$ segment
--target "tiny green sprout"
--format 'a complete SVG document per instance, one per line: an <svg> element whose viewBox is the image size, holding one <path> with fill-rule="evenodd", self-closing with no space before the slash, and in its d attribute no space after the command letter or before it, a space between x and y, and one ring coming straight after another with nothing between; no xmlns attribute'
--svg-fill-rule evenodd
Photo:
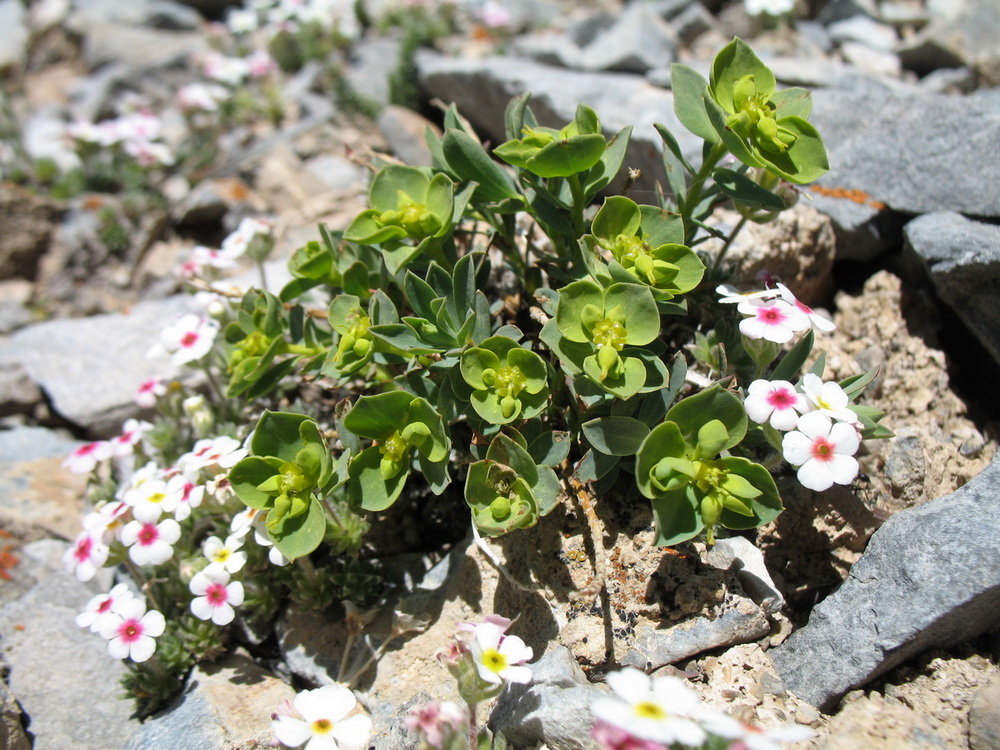
<svg viewBox="0 0 1000 750"><path fill-rule="evenodd" d="M641 493L652 501L657 530L657 543L663 545L674 545L692 538L705 531L708 544L714 544L716 525L737 529L753 528L773 520L783 509L772 477L765 468L744 458L728 455L728 450L741 442L747 430L747 421L740 398L716 385L675 405L666 415L666 420L651 431L639 448L636 463L636 480Z"/></svg>
<svg viewBox="0 0 1000 750"><path fill-rule="evenodd" d="M461 374L466 383L474 389L471 398L472 406L480 417L493 424L501 425L510 423L517 419L527 419L538 415L547 406L548 392L547 370L543 360L535 353L523 348L510 338L495 336L487 339L478 347L472 347L463 353L461 359Z"/></svg>
<svg viewBox="0 0 1000 750"><path fill-rule="evenodd" d="M322 542L326 531L326 516L318 499L332 486L335 477L332 458L315 420L301 414L265 411L259 420L251 441L251 454L237 463L230 472L229 479L234 491L247 507L267 511L266 526L277 548L290 560L309 554Z"/></svg>
<svg viewBox="0 0 1000 750"><path fill-rule="evenodd" d="M713 62L706 96L704 101L708 118L728 150L747 166L764 168L790 182L802 184L815 180L829 170L826 151L819 133L806 119L811 111L811 97L805 90L794 88L777 91L774 73L761 62L746 43L737 38L720 51Z"/></svg>
<svg viewBox="0 0 1000 750"><path fill-rule="evenodd" d="M344 428L359 437L371 439L373 444L354 455L348 466L348 495L353 505L369 511L379 511L390 507L400 495L415 459L434 492L439 495L449 483L447 468L451 445L442 417L426 400L403 391L393 391L376 395L360 397L342 421Z"/></svg>
<svg viewBox="0 0 1000 750"><path fill-rule="evenodd" d="M580 280L567 285L561 290L554 323L559 335L568 342L588 345L584 348L559 346L560 357L571 372L581 372L605 390L624 400L639 392L646 384L646 367L640 358L632 355L627 347L649 344L658 336L660 328L659 314L650 287L629 283L613 283L605 290L591 280Z"/></svg>
<svg viewBox="0 0 1000 750"><path fill-rule="evenodd" d="M347 375L356 372L371 361L375 348L374 339L368 331L372 324L370 317L361 306L358 297L341 293L330 304L328 318L332 328L340 335L336 348L331 350L324 370L332 370L341 375Z"/></svg>

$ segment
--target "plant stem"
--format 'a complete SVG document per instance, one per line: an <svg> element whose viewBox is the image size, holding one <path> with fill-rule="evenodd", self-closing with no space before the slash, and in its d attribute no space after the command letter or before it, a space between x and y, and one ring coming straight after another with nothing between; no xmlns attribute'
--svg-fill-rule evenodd
<svg viewBox="0 0 1000 750"><path fill-rule="evenodd" d="M747 221L747 217L742 216L726 240L724 244L717 254L711 270L711 276L714 278L717 274L721 266L721 263L736 237L743 228Z"/></svg>
<svg viewBox="0 0 1000 750"><path fill-rule="evenodd" d="M148 596L155 609L163 613L163 611L152 591L152 585L149 581L131 559L126 556L124 562L130 574L133 578L140 586L141 590Z"/></svg>
<svg viewBox="0 0 1000 750"><path fill-rule="evenodd" d="M689 244L694 234L694 227L691 222L693 212L701 201L704 184L720 159L724 156L727 150L724 144L720 142L713 146L700 168L694 177L683 202L679 208L679 212L685 221L685 244Z"/></svg>

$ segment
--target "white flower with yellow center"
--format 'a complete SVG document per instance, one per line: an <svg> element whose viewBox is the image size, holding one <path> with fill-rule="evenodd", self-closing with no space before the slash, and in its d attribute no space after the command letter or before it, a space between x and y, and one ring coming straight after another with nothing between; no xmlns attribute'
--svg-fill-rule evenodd
<svg viewBox="0 0 1000 750"><path fill-rule="evenodd" d="M529 647L517 636L506 635L497 624L486 622L475 626L471 646L471 651L479 675L483 680L496 685L506 682L525 684L531 681L531 669L524 664L533 657L533 650Z"/></svg>
<svg viewBox="0 0 1000 750"><path fill-rule="evenodd" d="M332 684L313 690L302 691L294 698L293 707L303 718L280 714L275 716L272 727L277 740L287 747L305 746L305 750L337 750L341 747L362 747L366 745L372 730L372 721L362 714L346 717L356 707L356 699L348 688L340 684Z"/></svg>
<svg viewBox="0 0 1000 750"><path fill-rule="evenodd" d="M698 696L680 680L670 676L652 678L638 669L628 667L607 675L607 683L615 695L599 698L591 704L592 713L600 720L624 730L634 737L664 744L679 743L690 746L700 746L707 738L706 732L689 717L700 710Z"/></svg>
<svg viewBox="0 0 1000 750"><path fill-rule="evenodd" d="M245 537L235 535L231 535L224 541L218 537L212 536L205 540L202 549L205 556L209 561L210 565L223 569L229 573L234 574L243 568L247 560L247 553L241 550Z"/></svg>

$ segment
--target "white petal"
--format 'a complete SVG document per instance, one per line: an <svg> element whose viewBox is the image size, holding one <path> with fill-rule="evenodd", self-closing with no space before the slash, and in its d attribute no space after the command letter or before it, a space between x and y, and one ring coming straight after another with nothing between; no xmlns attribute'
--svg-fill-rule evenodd
<svg viewBox="0 0 1000 750"><path fill-rule="evenodd" d="M648 700L651 694L651 678L643 672L633 667L627 667L616 672L609 673L606 679L607 683L615 693L628 703L633 704Z"/></svg>
<svg viewBox="0 0 1000 750"><path fill-rule="evenodd" d="M232 606L227 603L223 603L214 607L214 611L211 618L213 623L220 626L224 626L232 622L235 616L235 612Z"/></svg>
<svg viewBox="0 0 1000 750"><path fill-rule="evenodd" d="M675 677L664 676L655 678L652 682L652 690L655 702L669 709L670 713L677 714L684 714L697 709L700 703L696 693L681 680Z"/></svg>
<svg viewBox="0 0 1000 750"><path fill-rule="evenodd" d="M129 645L122 639L117 637L110 640L108 644L108 650L111 656L117 659L126 659L129 655Z"/></svg>
<svg viewBox="0 0 1000 750"><path fill-rule="evenodd" d="M668 721L668 725L677 741L688 746L701 746L705 741L707 737L705 732L699 725L692 721L681 718L673 718Z"/></svg>
<svg viewBox="0 0 1000 750"><path fill-rule="evenodd" d="M802 465L812 458L812 454L811 449L812 445L812 441L799 431L792 431L784 435L782 441L782 454L784 459L789 463L796 466Z"/></svg>
<svg viewBox="0 0 1000 750"><path fill-rule="evenodd" d="M366 745L371 734L373 726L370 718L361 714L357 714L337 723L331 733L338 742L348 747L361 747Z"/></svg>
<svg viewBox="0 0 1000 750"><path fill-rule="evenodd" d="M825 438L829 437L832 425L832 420L825 414L821 411L813 411L802 416L799 421L797 429L811 440L821 437Z"/></svg>
<svg viewBox="0 0 1000 750"><path fill-rule="evenodd" d="M191 601L190 608L193 614L201 620L207 620L211 619L213 612L213 606L208 601L207 597L202 596L194 599Z"/></svg>
<svg viewBox="0 0 1000 750"><path fill-rule="evenodd" d="M294 700L294 706L305 719L310 722L322 719L327 719L333 722L337 722L349 713L356 706L356 698L350 689L340 684L332 684L317 689L300 692Z"/></svg>
<svg viewBox="0 0 1000 750"><path fill-rule="evenodd" d="M130 654L132 661L137 662L143 662L149 659L155 651L156 647L156 643L154 638L147 636L141 636L131 645Z"/></svg>
<svg viewBox="0 0 1000 750"><path fill-rule="evenodd" d="M518 664L529 661L533 658L533 650L525 644L521 638L517 636L505 636L500 644L498 651L508 659L508 661L514 664Z"/></svg>
<svg viewBox="0 0 1000 750"><path fill-rule="evenodd" d="M836 453L845 455L852 456L856 453L860 445L860 439L857 431L851 424L841 423L837 423L832 426L830 434L830 439L834 444Z"/></svg>
<svg viewBox="0 0 1000 750"><path fill-rule="evenodd" d="M829 462L829 472L832 479L835 483L843 485L849 485L856 477L859 471L859 462L852 456L848 456L839 454L835 454Z"/></svg>
<svg viewBox="0 0 1000 750"><path fill-rule="evenodd" d="M125 619L141 619L146 612L146 606L145 601L137 597L123 601L118 605L114 607L114 611L121 615Z"/></svg>
<svg viewBox="0 0 1000 750"><path fill-rule="evenodd" d="M784 408L786 409L775 410L771 416L770 420L770 424L776 429L787 432L795 429L800 421L800 414L793 408Z"/></svg>
<svg viewBox="0 0 1000 750"><path fill-rule="evenodd" d="M278 741L288 747L299 747L313 736L310 723L293 717L280 715L272 723L272 728Z"/></svg>
<svg viewBox="0 0 1000 750"><path fill-rule="evenodd" d="M165 618L159 611L151 610L144 615L140 621L143 627L145 634L154 637L161 635L165 629Z"/></svg>
<svg viewBox="0 0 1000 750"><path fill-rule="evenodd" d="M193 576L189 584L189 590L197 596L201 596L205 594L209 585L211 584L211 579L206 575L204 571L200 571Z"/></svg>
<svg viewBox="0 0 1000 750"><path fill-rule="evenodd" d="M526 666L509 666L499 673L501 678L509 682L520 684L527 684L531 682L532 678L532 673L530 667Z"/></svg>
<svg viewBox="0 0 1000 750"><path fill-rule="evenodd" d="M227 586L228 602L234 606L239 606L243 604L245 596L245 592L242 583L238 581L234 581Z"/></svg>
<svg viewBox="0 0 1000 750"><path fill-rule="evenodd" d="M321 735L313 735L302 750L338 750L338 745L332 734L323 734Z"/></svg>
<svg viewBox="0 0 1000 750"><path fill-rule="evenodd" d="M759 424L765 423L771 415L774 410L772 405L767 401L765 396L751 394L745 399L744 406L747 414L750 419Z"/></svg>
<svg viewBox="0 0 1000 750"><path fill-rule="evenodd" d="M482 623L475 626L473 647L478 646L481 652L486 650L497 649L503 634L502 630L494 624L490 623Z"/></svg>
<svg viewBox="0 0 1000 750"><path fill-rule="evenodd" d="M179 524L173 519L168 518L162 522L157 526L161 540L171 545L177 542L181 535L181 529Z"/></svg>
<svg viewBox="0 0 1000 750"><path fill-rule="evenodd" d="M797 473L797 477L800 483L807 488L816 491L823 491L829 488L834 482L829 468L827 463L811 459L802 464Z"/></svg>
<svg viewBox="0 0 1000 750"><path fill-rule="evenodd" d="M590 707L594 716L600 720L621 728L627 729L634 715L630 706L620 700L610 697L599 697L592 701Z"/></svg>

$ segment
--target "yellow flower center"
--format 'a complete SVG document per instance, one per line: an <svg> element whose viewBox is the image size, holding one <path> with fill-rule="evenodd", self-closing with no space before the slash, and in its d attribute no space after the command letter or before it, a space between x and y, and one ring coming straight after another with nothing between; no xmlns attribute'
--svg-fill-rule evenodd
<svg viewBox="0 0 1000 750"><path fill-rule="evenodd" d="M643 701L634 706L635 713L641 718L645 718L659 720L665 719L667 715L660 705L647 701Z"/></svg>
<svg viewBox="0 0 1000 750"><path fill-rule="evenodd" d="M482 655L482 664L495 673L499 673L507 667L507 658L495 649L486 649Z"/></svg>
<svg viewBox="0 0 1000 750"><path fill-rule="evenodd" d="M627 334L625 328L621 323L605 318L597 323L593 328L592 339L597 348L610 347L617 351L621 351L627 342Z"/></svg>
<svg viewBox="0 0 1000 750"><path fill-rule="evenodd" d="M333 728L333 723L328 719L319 719L311 723L311 727L314 734L321 735L329 734Z"/></svg>

